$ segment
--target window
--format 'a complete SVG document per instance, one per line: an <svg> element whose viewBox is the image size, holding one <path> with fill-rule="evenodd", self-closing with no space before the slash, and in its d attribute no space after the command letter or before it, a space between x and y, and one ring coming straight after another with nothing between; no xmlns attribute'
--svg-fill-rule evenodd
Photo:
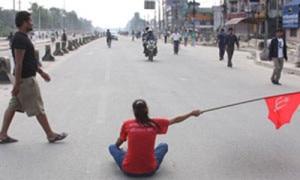
<svg viewBox="0 0 300 180"><path fill-rule="evenodd" d="M297 37L297 30L299 29L290 29L290 37Z"/></svg>

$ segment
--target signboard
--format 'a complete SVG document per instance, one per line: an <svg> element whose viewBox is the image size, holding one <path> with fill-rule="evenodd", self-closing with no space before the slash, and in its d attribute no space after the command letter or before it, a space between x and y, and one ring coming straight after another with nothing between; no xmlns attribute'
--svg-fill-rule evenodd
<svg viewBox="0 0 300 180"><path fill-rule="evenodd" d="M145 0L144 3L144 9L155 9L155 1L147 0Z"/></svg>
<svg viewBox="0 0 300 180"><path fill-rule="evenodd" d="M166 6L173 6L174 7L180 4L180 0L166 0Z"/></svg>
<svg viewBox="0 0 300 180"><path fill-rule="evenodd" d="M283 28L298 28L299 26L299 9L298 5L294 5L289 6L284 6L283 11L283 17L282 24Z"/></svg>

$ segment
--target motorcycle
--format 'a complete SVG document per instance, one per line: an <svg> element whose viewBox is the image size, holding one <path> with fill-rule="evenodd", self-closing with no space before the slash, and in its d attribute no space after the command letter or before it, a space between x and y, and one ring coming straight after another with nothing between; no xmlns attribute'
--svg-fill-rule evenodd
<svg viewBox="0 0 300 180"><path fill-rule="evenodd" d="M146 55L150 61L153 61L153 57L156 55L157 51L156 41L154 40L150 40L147 42L146 51L147 49Z"/></svg>

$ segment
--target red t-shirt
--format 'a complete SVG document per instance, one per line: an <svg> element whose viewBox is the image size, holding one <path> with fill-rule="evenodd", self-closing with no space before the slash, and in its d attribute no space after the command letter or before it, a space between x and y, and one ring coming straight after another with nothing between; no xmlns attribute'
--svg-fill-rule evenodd
<svg viewBox="0 0 300 180"><path fill-rule="evenodd" d="M128 140L128 149L124 160L122 166L124 171L128 173L136 174L140 174L149 173L155 170L157 166L155 157L154 152L156 136L158 134L166 134L167 130L168 130L169 120L161 118L154 118L153 120L159 124L160 128L145 127L141 124L138 124L135 119L125 121L122 126L120 134L120 138L124 141ZM154 127L157 127L154 125L153 123Z"/></svg>

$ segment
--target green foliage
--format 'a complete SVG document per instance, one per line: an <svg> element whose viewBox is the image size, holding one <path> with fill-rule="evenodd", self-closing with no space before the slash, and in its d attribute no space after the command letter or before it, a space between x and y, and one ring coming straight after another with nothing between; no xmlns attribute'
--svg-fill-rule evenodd
<svg viewBox="0 0 300 180"><path fill-rule="evenodd" d="M36 3L32 3L28 11L32 13L33 22L35 30L60 30L67 27L69 33L85 33L92 32L93 29L92 22L83 18L79 18L75 11L68 12L63 9L53 7L49 9L47 9L42 6L40 6ZM16 31L14 20L16 11L12 10L4 10L0 8L0 36L7 36L12 31Z"/></svg>

